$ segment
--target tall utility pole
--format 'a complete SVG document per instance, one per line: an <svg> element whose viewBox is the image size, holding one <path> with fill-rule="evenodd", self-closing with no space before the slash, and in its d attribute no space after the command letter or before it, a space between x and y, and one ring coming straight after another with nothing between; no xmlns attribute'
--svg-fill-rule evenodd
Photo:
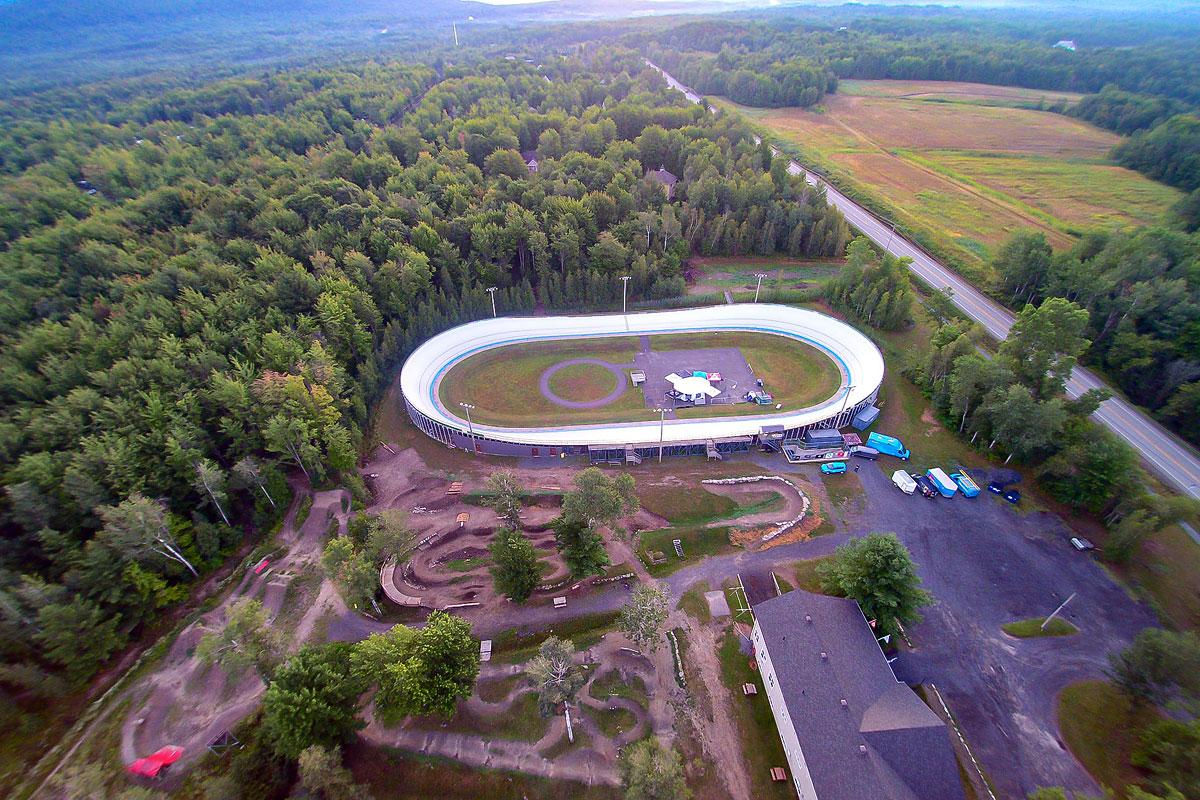
<svg viewBox="0 0 1200 800"><path fill-rule="evenodd" d="M628 281L631 279L631 276L621 276L620 279L623 283L622 298L622 313L626 314L626 301Z"/></svg>
<svg viewBox="0 0 1200 800"><path fill-rule="evenodd" d="M499 288L494 286L486 289L490 296L491 300L491 305L493 313L493 317L496 318L497 314L495 302L495 293Z"/></svg>
<svg viewBox="0 0 1200 800"><path fill-rule="evenodd" d="M658 463L661 464L662 462L665 428L665 416L666 410L663 406L654 410L660 414L660 442L658 452Z"/></svg>
<svg viewBox="0 0 1200 800"><path fill-rule="evenodd" d="M470 411L476 407L474 405L464 402L460 402L460 404L466 411L472 452L477 457L478 453L475 442L475 435L473 431L473 425L471 420Z"/></svg>
<svg viewBox="0 0 1200 800"><path fill-rule="evenodd" d="M452 26L454 37L454 42L456 47L460 46L459 45L459 41L457 32L456 23L452 21Z"/></svg>
<svg viewBox="0 0 1200 800"><path fill-rule="evenodd" d="M761 287L762 281L767 275L764 273L755 273L756 278L758 279L757 282L754 302L757 303L759 299L759 295Z"/></svg>
<svg viewBox="0 0 1200 800"><path fill-rule="evenodd" d="M890 247L896 231L896 223L894 222L892 226L890 234L886 245L885 246L885 252L890 252Z"/></svg>
<svg viewBox="0 0 1200 800"><path fill-rule="evenodd" d="M1075 597L1077 593L1072 593L1062 604L1043 621L1040 629L1044 631L1049 622L1062 611L1069 602Z"/></svg>

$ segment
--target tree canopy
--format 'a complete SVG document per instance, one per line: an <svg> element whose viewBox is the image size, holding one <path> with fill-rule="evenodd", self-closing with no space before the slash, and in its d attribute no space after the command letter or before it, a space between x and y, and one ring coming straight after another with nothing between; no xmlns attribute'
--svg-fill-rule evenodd
<svg viewBox="0 0 1200 800"><path fill-rule="evenodd" d="M907 549L894 533L873 533L868 536L854 539L838 547L832 559L817 568L823 590L857 600L867 620L876 620L876 631L880 634L897 632L898 624L912 624L920 619L919 609L933 602L932 596L920 588L921 580L916 574L915 566Z"/></svg>

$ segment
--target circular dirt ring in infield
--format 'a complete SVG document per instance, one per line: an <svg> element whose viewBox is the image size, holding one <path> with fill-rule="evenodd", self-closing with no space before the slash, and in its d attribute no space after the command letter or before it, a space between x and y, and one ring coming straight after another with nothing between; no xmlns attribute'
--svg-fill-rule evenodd
<svg viewBox="0 0 1200 800"><path fill-rule="evenodd" d="M540 380L540 391L543 397L561 407L576 409L587 409L603 407L617 400L627 390L628 380L622 368L600 359L584 358L564 360L542 372ZM615 380L615 387L606 396L590 400L571 400L558 395L551 389L551 379L560 371L568 368L583 365L599 367L609 372Z"/></svg>

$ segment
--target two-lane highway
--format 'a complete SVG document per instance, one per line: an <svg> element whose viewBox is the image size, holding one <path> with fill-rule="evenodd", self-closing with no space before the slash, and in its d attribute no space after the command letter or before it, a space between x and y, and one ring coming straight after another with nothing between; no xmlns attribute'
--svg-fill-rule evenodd
<svg viewBox="0 0 1200 800"><path fill-rule="evenodd" d="M1014 314L989 298L960 276L894 231L891 225L880 219L794 160L789 160L789 173L804 175L809 184L824 188L829 202L840 210L850 224L892 254L910 259L910 270L932 289L950 289L953 303L997 340L1005 339L1014 321ZM1193 449L1125 399L1115 396L1101 404L1093 417L1137 450L1148 465L1166 482L1182 493L1200 499L1200 460ZM1110 388L1092 372L1083 368L1076 368L1068 382L1067 393L1075 398L1090 389ZM681 92L692 102L700 103L703 99L656 65L648 61L648 65L659 71L671 87Z"/></svg>

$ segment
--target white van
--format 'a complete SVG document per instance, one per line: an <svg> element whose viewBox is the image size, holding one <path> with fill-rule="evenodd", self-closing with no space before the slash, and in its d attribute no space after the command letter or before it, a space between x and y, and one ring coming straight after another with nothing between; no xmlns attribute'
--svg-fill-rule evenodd
<svg viewBox="0 0 1200 800"><path fill-rule="evenodd" d="M907 495L911 495L917 490L917 484L910 475L903 470L898 470L892 474L892 482L903 492Z"/></svg>

